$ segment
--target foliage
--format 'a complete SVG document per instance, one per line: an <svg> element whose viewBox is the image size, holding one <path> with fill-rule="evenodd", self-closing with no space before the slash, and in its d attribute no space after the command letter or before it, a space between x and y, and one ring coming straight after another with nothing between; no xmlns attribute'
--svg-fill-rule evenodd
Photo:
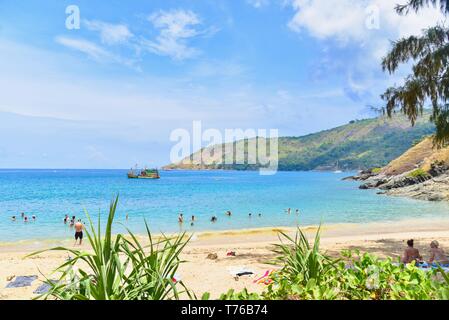
<svg viewBox="0 0 449 320"><path fill-rule="evenodd" d="M377 174L381 172L382 170L382 168L376 167L377 168L372 168L371 171L372 174Z"/></svg>
<svg viewBox="0 0 449 320"><path fill-rule="evenodd" d="M236 299L241 300L259 299L272 300L407 300L420 300L449 299L449 277L442 269L425 271L411 264L406 265L395 263L390 259L380 259L371 254L348 251L342 251L340 261L333 260L324 254L319 254L314 248L319 248L319 231L315 237L314 245L312 247L308 245L303 233L299 229L295 241L291 241L290 249L285 248L281 249L282 255L278 257L278 262L285 261L285 266L272 277L273 281L261 295L250 293L246 290L239 293L232 291L222 295L222 299L232 300ZM320 262L304 263L309 260ZM311 255L315 258L306 258ZM304 253L304 257L299 256Z"/></svg>
<svg viewBox="0 0 449 320"><path fill-rule="evenodd" d="M181 292L189 293L182 283L173 283L173 278L181 262L179 256L188 241L184 241L185 233L171 239L163 235L161 239L154 241L146 223L147 234L149 245L144 247L132 232L128 231L130 240L120 234L113 238L112 233L112 226L118 202L118 197L111 203L107 222L105 235L102 236L99 216L97 230L92 222L88 213L89 225L86 231L87 236L92 252L82 251L61 247L53 248L48 251L61 251L73 256L54 271L61 273L58 282L46 281L51 287L48 293L37 298L49 299L54 298L64 300L151 300L178 299ZM36 255L45 251L40 251L31 255ZM184 291L178 291L179 286Z"/></svg>
<svg viewBox="0 0 449 320"><path fill-rule="evenodd" d="M436 133L434 139L435 145L440 147L449 142L449 107L447 103L449 96L449 29L442 25L437 25L423 31L421 35L407 37L394 42L393 47L382 62L383 69L391 74L395 73L402 64L413 62L412 73L406 77L403 86L389 87L382 96L386 103L386 112L390 117L397 109L405 114L413 124L423 112L426 102L430 101L433 110L430 119L436 124ZM438 5L443 13L447 15L449 11L449 0L410 0L407 4L397 6L396 11L401 14L406 14L412 11L418 11L425 6Z"/></svg>
<svg viewBox="0 0 449 320"><path fill-rule="evenodd" d="M405 4L401 5L397 5L396 9L399 14L406 14L412 11L418 12L420 9L426 6L438 6L441 11L442 12L446 14L449 13L449 0L407 0L409 1Z"/></svg>
<svg viewBox="0 0 449 320"><path fill-rule="evenodd" d="M416 178L424 178L429 176L429 174L425 171L422 169L416 169L408 174L409 177Z"/></svg>

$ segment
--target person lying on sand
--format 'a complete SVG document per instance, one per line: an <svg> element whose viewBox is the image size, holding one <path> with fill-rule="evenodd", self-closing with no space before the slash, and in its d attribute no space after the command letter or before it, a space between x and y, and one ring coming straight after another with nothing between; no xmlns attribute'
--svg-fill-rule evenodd
<svg viewBox="0 0 449 320"><path fill-rule="evenodd" d="M406 264L414 262L418 262L422 261L422 257L420 254L418 249L414 248L414 240L412 239L407 241L407 246L408 246L404 251L404 253L402 259L401 258L402 263Z"/></svg>
<svg viewBox="0 0 449 320"><path fill-rule="evenodd" d="M79 245L83 244L82 243L83 235L83 231L84 227L82 223L81 224L81 219L79 219L78 222L76 222L74 226L75 228L75 245L77 244L78 238L79 240Z"/></svg>
<svg viewBox="0 0 449 320"><path fill-rule="evenodd" d="M436 263L443 265L449 264L449 260L445 253L443 249L439 247L439 242L435 240L431 242L430 247L430 255L429 264Z"/></svg>

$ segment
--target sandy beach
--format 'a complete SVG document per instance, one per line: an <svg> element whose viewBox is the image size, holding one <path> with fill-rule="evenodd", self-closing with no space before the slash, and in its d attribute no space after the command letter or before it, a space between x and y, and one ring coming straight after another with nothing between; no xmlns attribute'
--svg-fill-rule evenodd
<svg viewBox="0 0 449 320"><path fill-rule="evenodd" d="M216 298L230 289L240 290L246 287L250 292L261 292L265 285L253 283L254 279L273 267L269 263L275 256L272 251L274 243L279 243L278 230L291 234L295 233L293 228L259 229L217 232L206 232L195 234L183 253L182 258L187 261L181 265L179 272L182 281L199 297L205 292L210 292L212 298ZM336 257L342 249L358 249L364 252L371 252L383 257L398 257L402 252L407 239L413 238L417 247L426 259L428 255L428 248L430 241L437 239L443 248L449 251L449 219L419 219L413 220L385 222L379 223L323 225L322 230L322 249ZM53 247L57 245L73 246L73 241L52 241L5 243L0 245L0 299L30 299L36 296L32 293L48 275L51 279L51 272L67 258L67 254L56 252L48 252L37 256L25 258L27 254L39 250ZM9 276L29 276L35 274L38 278L30 287L6 289ZM230 273L241 268L251 270L255 275L236 278ZM315 225L302 228L312 238L317 228ZM207 259L208 254L217 254L217 259ZM225 255L229 251L236 251L236 257ZM89 250L88 246L84 244L82 249Z"/></svg>

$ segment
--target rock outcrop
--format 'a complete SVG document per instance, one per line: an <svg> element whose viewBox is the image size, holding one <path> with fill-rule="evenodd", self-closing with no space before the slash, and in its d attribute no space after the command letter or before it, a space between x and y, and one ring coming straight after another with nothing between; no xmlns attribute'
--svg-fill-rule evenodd
<svg viewBox="0 0 449 320"><path fill-rule="evenodd" d="M401 156L393 161L385 167L375 173L372 171L364 171L354 177L348 177L348 179L363 181L359 189L380 189L379 194L395 196L403 196L422 200L435 201L449 201L449 147L437 149L433 146L431 138L427 138L407 151Z"/></svg>

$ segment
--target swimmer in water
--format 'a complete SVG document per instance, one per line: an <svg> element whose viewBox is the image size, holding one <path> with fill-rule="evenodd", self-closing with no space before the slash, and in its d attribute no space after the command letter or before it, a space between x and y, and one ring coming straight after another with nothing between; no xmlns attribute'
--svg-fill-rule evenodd
<svg viewBox="0 0 449 320"><path fill-rule="evenodd" d="M28 217L26 216L24 216L24 222L28 222Z"/></svg>
<svg viewBox="0 0 449 320"><path fill-rule="evenodd" d="M217 217L215 216L214 216L211 218L211 222L216 222L217 221Z"/></svg>
<svg viewBox="0 0 449 320"><path fill-rule="evenodd" d="M16 221L16 216L12 216L11 219L12 221Z"/></svg>
<svg viewBox="0 0 449 320"><path fill-rule="evenodd" d="M252 216L252 213L249 213L249 218L253 217Z"/></svg>
<svg viewBox="0 0 449 320"><path fill-rule="evenodd" d="M25 217L25 213L23 211L21 214L22 219L23 218Z"/></svg>
<svg viewBox="0 0 449 320"><path fill-rule="evenodd" d="M232 212L231 211L227 211L226 214L226 215L230 217L231 215L232 217Z"/></svg>
<svg viewBox="0 0 449 320"><path fill-rule="evenodd" d="M296 215L299 215L299 209L296 209Z"/></svg>
<svg viewBox="0 0 449 320"><path fill-rule="evenodd" d="M67 223L69 219L69 216L67 215L65 215L64 222L64 224L68 224Z"/></svg>
<svg viewBox="0 0 449 320"><path fill-rule="evenodd" d="M37 220L36 219L36 216L34 214L32 217L33 221Z"/></svg>
<svg viewBox="0 0 449 320"><path fill-rule="evenodd" d="M184 221L184 218L182 213L180 214L179 214L178 218L178 222L181 223L185 222Z"/></svg>

